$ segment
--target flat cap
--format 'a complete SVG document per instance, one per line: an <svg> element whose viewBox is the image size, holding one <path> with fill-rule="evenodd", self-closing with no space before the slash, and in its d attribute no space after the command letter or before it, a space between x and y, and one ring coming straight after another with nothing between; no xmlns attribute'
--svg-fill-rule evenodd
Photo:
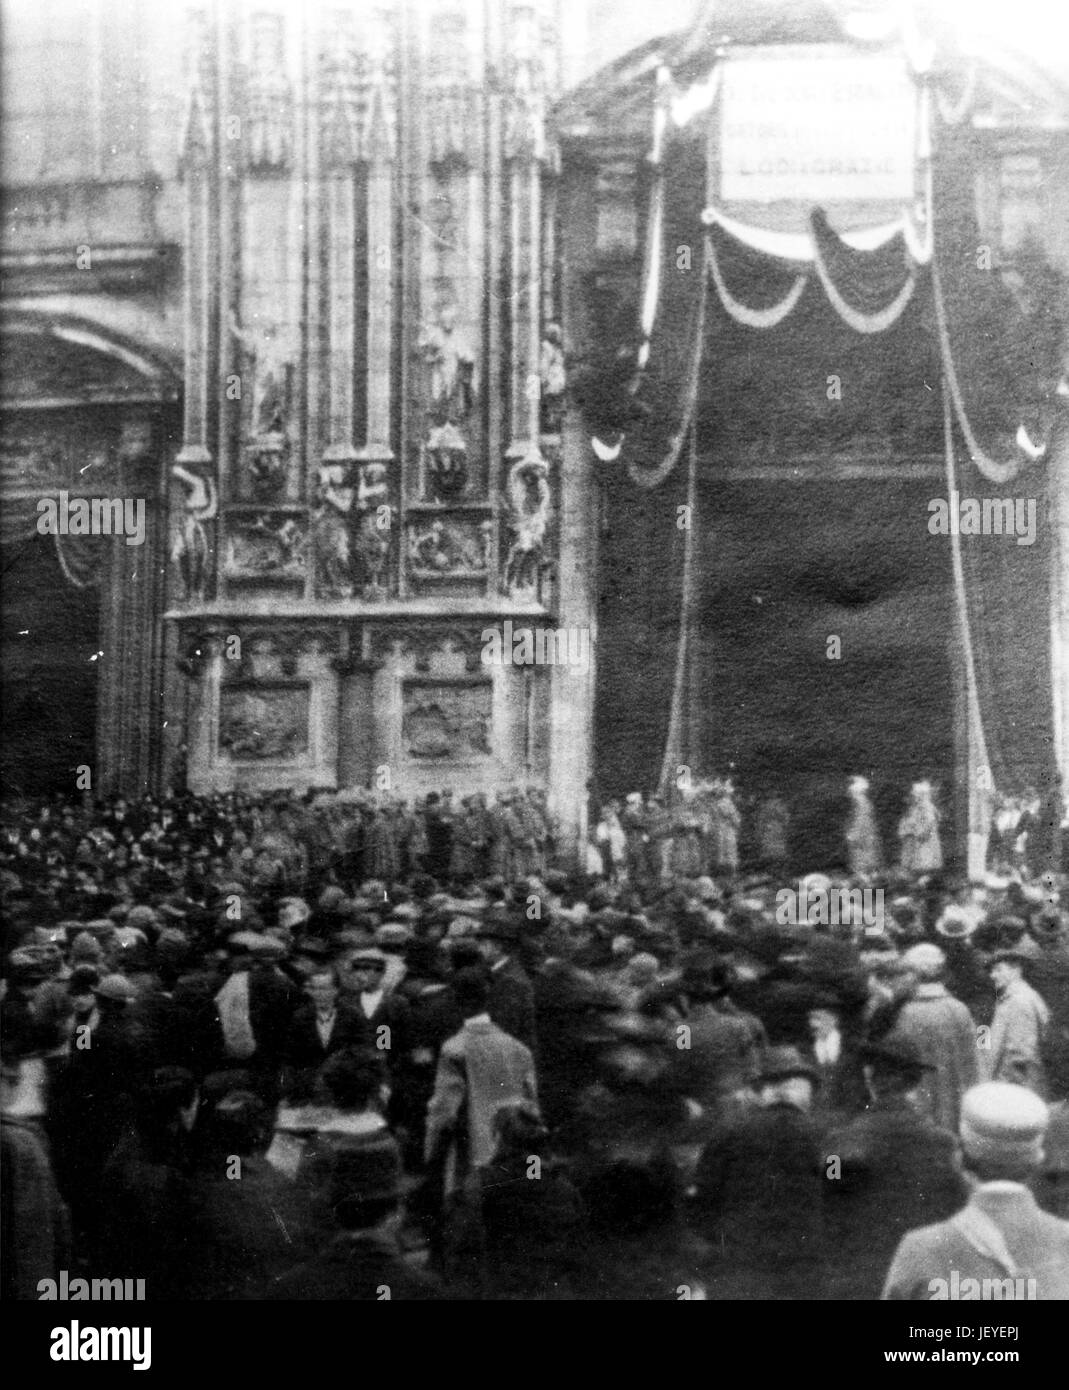
<svg viewBox="0 0 1069 1390"><path fill-rule="evenodd" d="M1032 1090L1010 1083L993 1081L980 1084L968 1090L963 1097L959 1127L959 1132L966 1155L977 1160L1016 1163L1040 1162L1043 1150L1043 1139L1049 1125L1050 1113L1046 1104Z"/></svg>

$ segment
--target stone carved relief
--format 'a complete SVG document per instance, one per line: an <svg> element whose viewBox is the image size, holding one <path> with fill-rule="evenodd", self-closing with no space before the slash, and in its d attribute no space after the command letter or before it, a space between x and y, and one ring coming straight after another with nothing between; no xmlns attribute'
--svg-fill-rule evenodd
<svg viewBox="0 0 1069 1390"><path fill-rule="evenodd" d="M502 572L503 589L510 597L534 600L538 598L541 578L549 562L547 536L551 515L551 490L548 465L540 455L534 455L518 460L509 470L504 501L506 508L506 525L510 540Z"/></svg>
<svg viewBox="0 0 1069 1390"><path fill-rule="evenodd" d="M482 629L435 626L413 626L402 630L375 627L369 631L367 642L368 655L373 662L381 662L395 649L414 658L416 671L429 671L432 656L452 650L463 654L466 671L477 672L482 669L481 656L484 644L481 635Z"/></svg>
<svg viewBox="0 0 1069 1390"><path fill-rule="evenodd" d="M220 690L219 749L233 760L261 760L284 761L296 759L307 752L309 744L310 689L307 685L277 686L224 685Z"/></svg>
<svg viewBox="0 0 1069 1390"><path fill-rule="evenodd" d="M406 682L403 688L402 738L405 755L420 762L461 761L491 756L492 706L492 688L489 682L463 684L415 682Z"/></svg>
<svg viewBox="0 0 1069 1390"><path fill-rule="evenodd" d="M418 577L446 575L484 575L489 572L493 537L493 524L489 519L481 520L462 518L434 519L428 522L411 522L407 534L407 550L411 572Z"/></svg>
<svg viewBox="0 0 1069 1390"><path fill-rule="evenodd" d="M388 486L385 463L372 462L359 466L356 488L348 483L349 471L346 465L324 465L319 469L318 502L312 518L312 538L316 595L322 598L350 598L359 590L363 599L374 600L385 595L384 572L389 557L392 515L388 505Z"/></svg>
<svg viewBox="0 0 1069 1390"><path fill-rule="evenodd" d="M265 511L252 517L229 515L225 572L231 578L302 579L306 570L307 533L303 520L285 512Z"/></svg>
<svg viewBox="0 0 1069 1390"><path fill-rule="evenodd" d="M175 463L170 472L184 489L180 510L175 507L170 553L180 588L181 597L187 601L204 600L210 578L213 547L208 524L217 516L218 507L215 483L209 471L202 475Z"/></svg>

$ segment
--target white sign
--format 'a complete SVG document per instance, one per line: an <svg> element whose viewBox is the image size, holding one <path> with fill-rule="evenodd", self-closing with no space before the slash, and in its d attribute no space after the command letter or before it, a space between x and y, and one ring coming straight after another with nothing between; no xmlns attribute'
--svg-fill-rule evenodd
<svg viewBox="0 0 1069 1390"><path fill-rule="evenodd" d="M916 95L902 55L859 55L854 52L826 49L806 52L729 55L724 64L720 124L720 201L765 203L799 201L813 205L858 201L913 202Z"/></svg>

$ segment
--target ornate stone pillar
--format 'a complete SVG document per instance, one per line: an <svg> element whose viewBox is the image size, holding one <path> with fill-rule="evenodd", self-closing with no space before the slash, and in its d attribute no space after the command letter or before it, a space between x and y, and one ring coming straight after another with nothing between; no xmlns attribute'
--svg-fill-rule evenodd
<svg viewBox="0 0 1069 1390"><path fill-rule="evenodd" d="M217 139L217 78L211 28L203 12L193 18L190 35L191 65L189 96L182 139L181 170L185 185L184 304L185 367L182 442L171 473L174 481L172 554L175 564L172 586L178 600L191 603L202 601L214 591L218 487L210 442L218 378L218 327L214 245L218 234L218 205L215 195L214 167Z"/></svg>

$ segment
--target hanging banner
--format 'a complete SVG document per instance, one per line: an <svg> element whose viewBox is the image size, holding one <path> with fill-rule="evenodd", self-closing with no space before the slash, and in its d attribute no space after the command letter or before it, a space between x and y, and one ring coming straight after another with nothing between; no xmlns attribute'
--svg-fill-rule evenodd
<svg viewBox="0 0 1069 1390"><path fill-rule="evenodd" d="M910 204L914 196L916 136L916 92L903 54L864 54L836 45L730 51L723 60L719 130L719 201L727 203L798 203L810 206L864 202Z"/></svg>

